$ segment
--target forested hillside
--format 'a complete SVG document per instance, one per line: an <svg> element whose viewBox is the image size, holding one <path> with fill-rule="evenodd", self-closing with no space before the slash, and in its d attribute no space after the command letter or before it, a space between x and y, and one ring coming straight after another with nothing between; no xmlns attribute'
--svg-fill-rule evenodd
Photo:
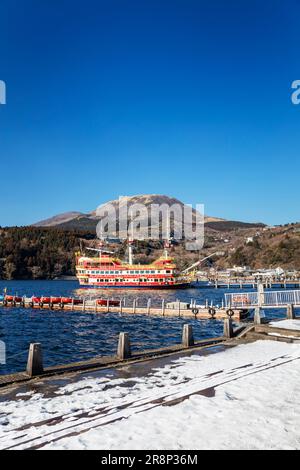
<svg viewBox="0 0 300 470"><path fill-rule="evenodd" d="M237 265L242 266L246 265L253 268L272 268L280 266L283 268L300 270L300 224L290 224L282 227L266 228L262 227L242 228L233 226L225 232L223 226L218 231L207 224L205 230L205 244L201 252L186 251L183 242L173 244L171 254L175 259L179 269L185 268L197 260L203 258L211 253L220 252L220 256L214 256L206 262L206 265L212 264L220 269ZM75 276L75 252L85 245L98 246L94 231L69 230L53 227L49 228L33 227L0 228L0 279L52 279L63 276ZM162 254L163 246L163 241L136 241L134 245L134 257L136 263L149 263ZM124 242L120 244L110 245L109 249L122 259L126 259L127 244Z"/></svg>
<svg viewBox="0 0 300 470"><path fill-rule="evenodd" d="M84 238L88 239L92 236L88 233L55 229L28 227L13 227L11 228L0 229L0 278L5 279L52 279L59 276L68 275L74 275L74 252L79 249L80 238Z"/></svg>

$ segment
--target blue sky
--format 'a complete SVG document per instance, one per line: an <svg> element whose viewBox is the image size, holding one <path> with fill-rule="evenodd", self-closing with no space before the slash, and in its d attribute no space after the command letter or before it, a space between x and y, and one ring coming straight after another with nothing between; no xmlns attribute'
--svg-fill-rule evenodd
<svg viewBox="0 0 300 470"><path fill-rule="evenodd" d="M55 214L71 210L90 211L103 202L124 195L159 193L174 196L189 204L204 203L207 214L236 220L261 221L272 224L299 220L300 128L300 107L291 103L291 83L300 77L299 40L299 1L219 0L145 0L141 1L119 0L53 0L2 0L0 6L0 79L7 83L7 104L0 106L1 205L0 226L28 224Z"/></svg>

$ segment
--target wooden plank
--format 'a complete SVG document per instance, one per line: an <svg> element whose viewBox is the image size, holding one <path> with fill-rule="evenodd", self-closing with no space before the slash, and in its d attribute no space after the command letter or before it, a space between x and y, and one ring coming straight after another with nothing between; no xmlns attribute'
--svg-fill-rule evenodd
<svg viewBox="0 0 300 470"><path fill-rule="evenodd" d="M256 325L255 328L255 332L257 333L268 334L272 333L273 335L274 333L283 336L288 337L292 336L293 337L300 338L300 330L285 329L283 328L272 327L268 325Z"/></svg>

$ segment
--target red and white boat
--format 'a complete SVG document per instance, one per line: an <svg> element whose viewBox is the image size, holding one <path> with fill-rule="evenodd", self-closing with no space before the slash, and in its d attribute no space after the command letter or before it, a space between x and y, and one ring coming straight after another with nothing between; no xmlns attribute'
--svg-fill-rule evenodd
<svg viewBox="0 0 300 470"><path fill-rule="evenodd" d="M130 242L129 247L129 262L123 262L111 253L107 253L102 249L92 249L97 252L99 256L93 257L82 256L79 252L76 257L76 275L81 286L92 288L107 288L162 289L172 289L190 287L190 279L181 275L178 271L173 259L168 254L168 245L166 245L164 255L149 265L134 264L132 260L132 247Z"/></svg>

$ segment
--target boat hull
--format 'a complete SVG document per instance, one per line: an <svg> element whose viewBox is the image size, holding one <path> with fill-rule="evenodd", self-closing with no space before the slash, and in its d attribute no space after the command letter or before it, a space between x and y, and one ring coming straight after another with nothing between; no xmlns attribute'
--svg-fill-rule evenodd
<svg viewBox="0 0 300 470"><path fill-rule="evenodd" d="M193 286L189 283L181 283L183 284L167 285L154 285L150 286L142 285L108 285L84 284L80 284L80 288L95 289L129 289L150 290L171 290L189 288Z"/></svg>

